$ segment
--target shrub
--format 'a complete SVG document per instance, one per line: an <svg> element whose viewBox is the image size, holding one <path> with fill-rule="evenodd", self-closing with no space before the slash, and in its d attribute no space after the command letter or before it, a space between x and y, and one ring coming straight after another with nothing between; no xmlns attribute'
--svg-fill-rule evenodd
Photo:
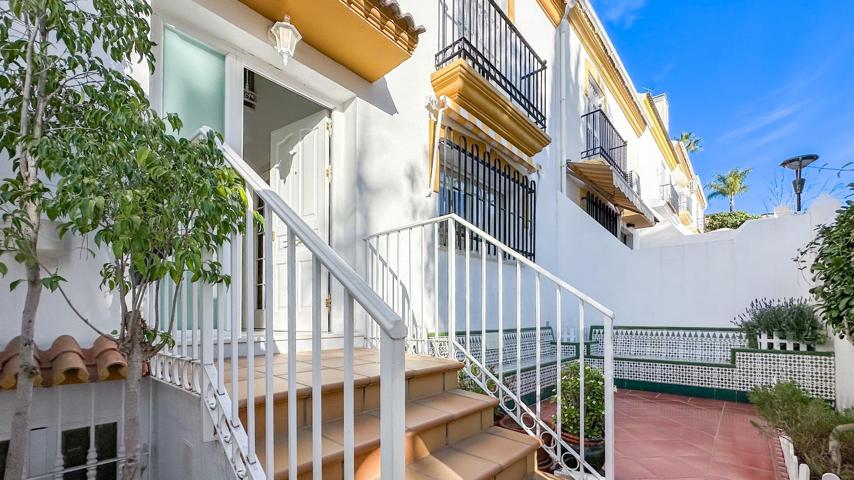
<svg viewBox="0 0 854 480"><path fill-rule="evenodd" d="M854 270L851 266L854 261L854 207L854 201L849 200L838 210L835 222L817 227L816 237L799 252L798 261L805 266L810 256L815 256L810 268L815 286L810 289L810 293L816 298L818 310L826 324L836 334L854 343ZM854 182L849 185L854 196Z"/></svg>
<svg viewBox="0 0 854 480"><path fill-rule="evenodd" d="M731 212L722 212L710 214L705 217L705 229L707 232L725 228L735 229L739 227L748 220L760 218L759 215L750 214L744 211L735 211Z"/></svg>
<svg viewBox="0 0 854 480"><path fill-rule="evenodd" d="M597 369L588 365L584 365L585 413L585 438L590 439L604 439L605 419L605 403L604 399L605 391L605 381L601 372ZM575 361L568 364L561 378L561 412L561 426L564 431L575 435L579 435L580 415L580 372L579 363Z"/></svg>
<svg viewBox="0 0 854 480"><path fill-rule="evenodd" d="M773 386L759 387L750 392L749 399L756 407L764 422L755 425L768 435L777 435L781 432L790 439L800 459L809 466L811 471L817 475L828 472L834 472L844 479L854 479L854 432L845 433L839 436L841 457L843 462L839 472L833 461L828 446L830 435L835 426L854 422L854 409L838 413L824 400L810 397L793 382L782 382Z"/></svg>
<svg viewBox="0 0 854 480"><path fill-rule="evenodd" d="M756 348L757 344L756 339L760 333L781 336L791 341L803 343L822 343L826 340L825 330L815 312L815 308L804 299L800 298L795 298L771 300L762 298L752 301L744 313L740 314L732 323L742 329L746 334L751 347Z"/></svg>

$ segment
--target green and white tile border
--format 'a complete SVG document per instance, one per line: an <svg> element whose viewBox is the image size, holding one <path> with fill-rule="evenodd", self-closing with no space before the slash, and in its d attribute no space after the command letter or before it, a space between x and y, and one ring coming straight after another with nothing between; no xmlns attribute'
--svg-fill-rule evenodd
<svg viewBox="0 0 854 480"><path fill-rule="evenodd" d="M615 383L617 387L732 401L747 402L747 393L754 387L788 380L795 381L811 395L831 401L836 400L834 352L824 351L794 351L747 349L747 339L741 331L730 328L640 327L615 327ZM520 371L520 392L526 400L536 398L536 369L531 346L536 342L536 332L532 327L521 328L522 364ZM556 383L556 347L551 327L541 327L540 334L542 345L551 345L541 351L540 374L541 397L545 398ZM504 356L503 380L509 389L516 390L515 365L509 366L516 359L516 331L506 328L503 332ZM603 331L601 326L591 326L585 343L586 361L600 369L603 365L601 343ZM564 362L578 358L578 342L562 343L562 358ZM491 348L494 340L489 342L486 349L487 363L497 374L497 348ZM480 350L480 332L472 331L469 341L476 358ZM447 333L440 333L438 338L432 338L433 348L445 350ZM457 332L458 343L465 344L465 333Z"/></svg>
<svg viewBox="0 0 854 480"><path fill-rule="evenodd" d="M626 339L642 342L658 333L665 339L669 338L661 332L687 329L673 329L657 327L615 327L615 336L623 341L622 350L618 350L615 359L615 382L618 387L638 389L736 401L746 401L747 392L757 386L774 384L779 381L794 381L811 395L831 401L835 400L835 369L833 352L761 350L743 348L729 348L729 358L722 361L719 353L714 354L714 362L679 359L675 360L645 357L651 350L643 345L634 345ZM703 346L718 339L728 346L733 340L734 336L714 334L733 330L690 329L697 332L705 331L713 334L684 337L676 342L685 343L684 338L693 338L701 359L715 350ZM602 367L602 354L597 355L597 343L602 339L602 328L594 326L590 330L591 347L591 363ZM645 334L627 334L627 330L641 331ZM636 350L641 355L632 355Z"/></svg>

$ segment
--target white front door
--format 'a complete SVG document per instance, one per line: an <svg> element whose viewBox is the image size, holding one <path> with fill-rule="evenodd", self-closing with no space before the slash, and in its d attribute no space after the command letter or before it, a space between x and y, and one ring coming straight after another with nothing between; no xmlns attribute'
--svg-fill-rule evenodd
<svg viewBox="0 0 854 480"><path fill-rule="evenodd" d="M324 111L302 119L272 132L270 140L271 162L270 180L272 188L276 190L292 209L296 211L323 240L328 239L328 193L325 173L329 158L329 115ZM287 329L287 229L280 221L274 220L273 230L274 238L273 256L274 268L274 324L276 329ZM312 280L311 269L312 255L298 241L296 248L297 331L311 331L311 284ZM325 299L328 292L326 270L321 274L321 298ZM322 331L326 329L326 307L318 305L321 310Z"/></svg>

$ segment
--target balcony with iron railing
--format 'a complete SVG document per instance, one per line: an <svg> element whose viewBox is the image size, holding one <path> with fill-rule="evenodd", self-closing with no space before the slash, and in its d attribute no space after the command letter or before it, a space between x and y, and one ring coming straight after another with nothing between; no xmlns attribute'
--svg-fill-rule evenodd
<svg viewBox="0 0 854 480"><path fill-rule="evenodd" d="M678 211L681 222L685 225L690 225L694 223L693 204L693 199L691 191L688 192L680 193L678 197Z"/></svg>
<svg viewBox="0 0 854 480"><path fill-rule="evenodd" d="M440 0L439 5L438 52L435 57L436 70L440 70L458 59L464 60L479 74L505 95L526 114L529 120L542 130L546 129L546 62L541 59L494 0Z"/></svg>
<svg viewBox="0 0 854 480"><path fill-rule="evenodd" d="M582 160L597 156L601 156L626 182L631 183L630 177L627 173L627 143L617 131L602 109L598 109L581 116L584 135L584 149L581 154Z"/></svg>
<svg viewBox="0 0 854 480"><path fill-rule="evenodd" d="M579 161L570 163L569 168L611 203L623 209L626 222L637 228L653 226L655 217L641 199L640 177L636 171L628 170L627 157L628 144L620 134L602 109L598 109L581 116L583 146Z"/></svg>
<svg viewBox="0 0 854 480"><path fill-rule="evenodd" d="M661 197L670 207L674 213L678 213L679 209L679 194L675 187L672 183L668 183L660 186Z"/></svg>

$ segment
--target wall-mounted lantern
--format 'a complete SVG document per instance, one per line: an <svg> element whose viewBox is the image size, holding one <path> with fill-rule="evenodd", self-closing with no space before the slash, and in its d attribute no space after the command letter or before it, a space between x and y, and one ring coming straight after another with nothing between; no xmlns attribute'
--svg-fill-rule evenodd
<svg viewBox="0 0 854 480"><path fill-rule="evenodd" d="M282 58L283 64L286 67L290 59L294 54L295 48L301 39L301 35L294 25L290 23L290 16L286 15L282 21L276 22L270 30L270 34L273 40L275 48Z"/></svg>

